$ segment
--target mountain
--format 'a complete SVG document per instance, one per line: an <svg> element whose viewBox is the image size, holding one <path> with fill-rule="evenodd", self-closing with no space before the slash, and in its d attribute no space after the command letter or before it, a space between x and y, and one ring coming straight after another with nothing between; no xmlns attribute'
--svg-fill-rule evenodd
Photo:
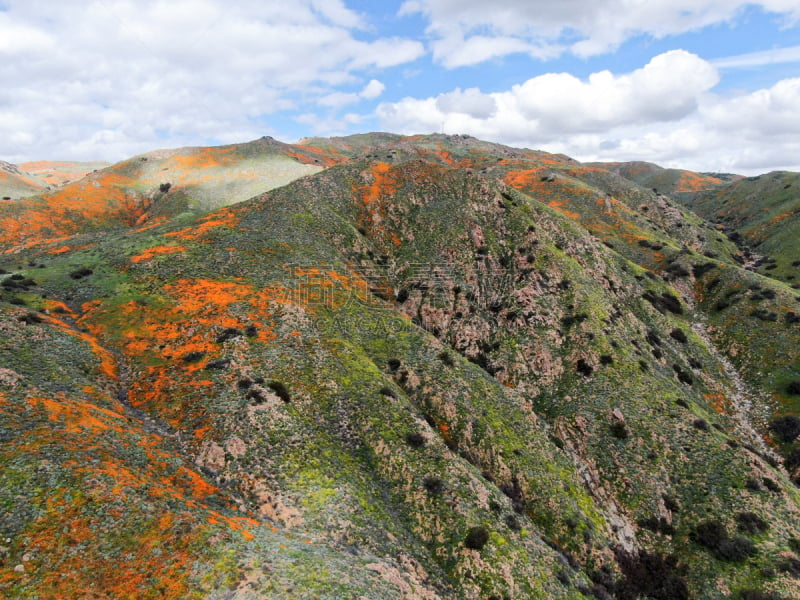
<svg viewBox="0 0 800 600"><path fill-rule="evenodd" d="M785 279L757 269L752 249L725 234L748 222L747 202L723 228L700 210L704 194L689 202L631 177L628 168L581 164L565 156L495 145L466 136L368 134L287 144L268 139L232 146L154 152L108 167L56 190L3 205L0 298L0 595L16 598L340 598L506 599L543 598L800 598L800 405L800 297ZM716 178L708 198L739 198L746 180ZM799 251L788 242L780 248L787 260ZM763 245L778 233L765 229Z"/></svg>

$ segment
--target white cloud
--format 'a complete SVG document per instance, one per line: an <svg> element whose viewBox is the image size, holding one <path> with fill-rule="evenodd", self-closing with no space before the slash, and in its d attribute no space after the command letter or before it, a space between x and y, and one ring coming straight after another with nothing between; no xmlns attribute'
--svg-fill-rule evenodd
<svg viewBox="0 0 800 600"><path fill-rule="evenodd" d="M800 169L800 79L787 79L769 88L734 97L722 97L711 93L719 78L713 65L686 51L672 51L654 57L647 65L628 74L596 73L583 80L564 73L540 75L500 93L483 94L477 89L459 90L423 99L408 98L378 106L377 113L383 128L407 134L441 131L454 134L464 133L502 143L564 153L580 160L647 160L664 165L708 171L723 170L751 174L770 168Z"/></svg>
<svg viewBox="0 0 800 600"><path fill-rule="evenodd" d="M791 47L775 48L764 51L759 51L745 54L726 57L711 62L719 69L756 67L775 64L800 62L800 46L793 46Z"/></svg>
<svg viewBox="0 0 800 600"><path fill-rule="evenodd" d="M383 93L385 89L385 85L381 82L373 78L363 89L360 93L360 95L362 98L371 100L379 97Z"/></svg>
<svg viewBox="0 0 800 600"><path fill-rule="evenodd" d="M433 36L432 47L434 58L448 68L474 64L502 55L521 52L546 59L567 49L579 56L589 56L608 52L635 35L644 34L659 38L699 29L711 25L734 21L747 5L755 5L782 16L788 23L796 23L800 18L800 4L795 0L653 0L646 1L614 0L499 0L411 0L401 4L400 15L421 14L429 20L428 32Z"/></svg>
<svg viewBox="0 0 800 600"><path fill-rule="evenodd" d="M375 71L413 61L425 52L421 43L409 39L383 38L367 33L363 16L347 8L341 0L296 0L289 11L283 3L257 0L138 0L68 1L53 3L6 0L0 17L0 110L5 118L0 123L0 158L14 162L36 158L91 158L118 159L153 147L228 141L234 131L241 141L277 132L264 124L271 115L283 110L309 110L317 101L334 108L350 103L349 89L356 87L355 100L378 98L385 88L381 82L369 78Z"/></svg>

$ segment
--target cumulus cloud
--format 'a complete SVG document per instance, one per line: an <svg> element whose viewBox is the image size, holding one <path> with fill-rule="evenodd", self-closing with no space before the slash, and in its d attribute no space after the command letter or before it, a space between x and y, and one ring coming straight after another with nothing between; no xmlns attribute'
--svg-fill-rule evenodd
<svg viewBox="0 0 800 600"><path fill-rule="evenodd" d="M348 9L341 0L296 0L289 11L283 3L254 0L115 0L45 3L22 0L6 0L0 15L0 137L0 157L15 162L32 158L98 158L117 159L158 146L239 141L277 132L265 125L271 115L283 110L308 110L320 101L331 107L344 106L352 93L356 100L375 100L383 91L383 83L364 75L415 60L425 52L421 43L410 39L385 38L369 33L363 15Z"/></svg>
<svg viewBox="0 0 800 600"><path fill-rule="evenodd" d="M781 16L789 23L800 21L800 5L794 0L649 0L645 2L631 2L627 0L496 0L408 0L401 5L400 15L421 14L429 21L428 31L433 37L432 48L435 59L447 67L457 67L478 63L497 56L522 52L537 57L549 57L567 50L579 56L589 56L607 52L633 36L644 34L660 38L735 20L749 4Z"/></svg>
<svg viewBox="0 0 800 600"><path fill-rule="evenodd" d="M500 92L485 94L474 88L421 99L409 98L379 105L377 112L384 128L408 134L429 132L466 133L497 142L564 153L581 160L649 160L660 164L700 170L724 170L752 174L769 165L800 171L800 155L797 151L800 134L800 78L781 81L770 88L732 97L723 97L712 93L719 77L715 67L694 54L678 50L658 55L643 67L625 75L602 71L582 80L565 73L544 74Z"/></svg>

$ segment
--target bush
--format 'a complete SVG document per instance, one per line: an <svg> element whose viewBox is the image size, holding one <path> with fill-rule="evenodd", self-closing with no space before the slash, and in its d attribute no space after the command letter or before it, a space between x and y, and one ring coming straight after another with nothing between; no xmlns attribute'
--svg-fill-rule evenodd
<svg viewBox="0 0 800 600"><path fill-rule="evenodd" d="M755 554L756 551L754 543L746 537L737 535L737 536L723 540L714 553L719 559L731 562L740 562Z"/></svg>
<svg viewBox="0 0 800 600"><path fill-rule="evenodd" d="M787 393L791 395L800 395L800 381L795 380L789 383L786 389Z"/></svg>
<svg viewBox="0 0 800 600"><path fill-rule="evenodd" d="M670 332L670 336L677 341L684 344L688 343L688 339L684 331L679 328L675 328Z"/></svg>
<svg viewBox="0 0 800 600"><path fill-rule="evenodd" d="M475 526L470 529L465 539L465 547L480 551L488 542L489 538L489 532L484 526Z"/></svg>
<svg viewBox="0 0 800 600"><path fill-rule="evenodd" d="M447 366L451 367L455 364L449 352L444 350L437 354L437 358L442 361L442 363Z"/></svg>
<svg viewBox="0 0 800 600"><path fill-rule="evenodd" d="M236 328L227 328L216 337L216 343L220 344L226 341L243 335L242 331Z"/></svg>
<svg viewBox="0 0 800 600"><path fill-rule="evenodd" d="M623 440L629 438L629 432L627 428L625 423L621 421L615 421L611 424L610 429L612 434L615 438Z"/></svg>
<svg viewBox="0 0 800 600"><path fill-rule="evenodd" d="M736 519L738 524L738 530L743 533L753 535L763 533L769 529L769 524L753 512L741 512L736 515Z"/></svg>
<svg viewBox="0 0 800 600"><path fill-rule="evenodd" d="M384 396L392 398L396 398L397 397L395 393L392 389L387 386L383 386L379 391L380 394Z"/></svg>
<svg viewBox="0 0 800 600"><path fill-rule="evenodd" d="M289 391L283 383L276 381L272 381L266 386L273 391L280 399L286 403L288 403L291 401L291 397Z"/></svg>
<svg viewBox="0 0 800 600"><path fill-rule="evenodd" d="M703 419L702 418L698 418L693 421L692 425L696 428L703 431L708 431L709 429L708 423Z"/></svg>
<svg viewBox="0 0 800 600"><path fill-rule="evenodd" d="M582 376L589 377L593 372L593 367L587 363L584 359L579 359L576 364L576 369Z"/></svg>
<svg viewBox="0 0 800 600"><path fill-rule="evenodd" d="M389 369L393 373L397 371L401 365L401 361L395 358L394 358L387 360L387 364Z"/></svg>
<svg viewBox="0 0 800 600"><path fill-rule="evenodd" d="M159 191L162 193L167 193L171 188L171 183L166 182L168 183L161 183L159 187Z"/></svg>
<svg viewBox="0 0 800 600"><path fill-rule="evenodd" d="M439 477L435 476L426 476L423 481L423 485L428 494L432 496L438 496L443 492L444 488L444 484L443 480Z"/></svg>
<svg viewBox="0 0 800 600"><path fill-rule="evenodd" d="M88 276L93 274L93 270L89 268L85 267L81 267L69 273L70 278L77 280Z"/></svg>
<svg viewBox="0 0 800 600"><path fill-rule="evenodd" d="M231 364L231 359L219 359L211 361L205 365L205 370L221 370L226 368Z"/></svg>
<svg viewBox="0 0 800 600"><path fill-rule="evenodd" d="M665 557L659 554L643 551L635 555L627 553L621 550L616 550L616 556L623 578L614 586L615 596L620 600L637 600L643 598L647 598L651 600L689 600L689 587L683 577L683 569L672 555Z"/></svg>
<svg viewBox="0 0 800 600"><path fill-rule="evenodd" d="M610 355L601 355L600 358L600 363L603 365L609 365L613 364L614 361L612 356Z"/></svg>
<svg viewBox="0 0 800 600"><path fill-rule="evenodd" d="M769 427L782 442L786 443L790 443L800 436L800 418L794 415L786 415L776 419L771 422Z"/></svg>
<svg viewBox="0 0 800 600"><path fill-rule="evenodd" d="M197 351L193 351L186 354L182 357L182 361L186 363L194 363L199 361L205 356L205 352Z"/></svg>
<svg viewBox="0 0 800 600"><path fill-rule="evenodd" d="M717 549L728 536L727 532L723 524L718 521L710 520L698 523L690 534L690 538L695 542L704 547L713 550Z"/></svg>
<svg viewBox="0 0 800 600"><path fill-rule="evenodd" d="M413 448L418 448L423 447L426 443L426 439L421 433L417 432L413 432L406 435L406 443Z"/></svg>

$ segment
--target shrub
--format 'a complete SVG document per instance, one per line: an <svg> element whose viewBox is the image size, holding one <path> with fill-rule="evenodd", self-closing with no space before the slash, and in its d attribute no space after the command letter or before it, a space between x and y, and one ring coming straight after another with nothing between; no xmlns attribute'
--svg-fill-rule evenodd
<svg viewBox="0 0 800 600"><path fill-rule="evenodd" d="M242 331L236 328L227 328L218 335L215 342L220 344L226 341L243 335Z"/></svg>
<svg viewBox="0 0 800 600"><path fill-rule="evenodd" d="M780 487L774 480L764 477L766 478L762 478L762 482L764 486L770 491L774 493L780 492Z"/></svg>
<svg viewBox="0 0 800 600"><path fill-rule="evenodd" d="M226 359L219 359L211 361L205 365L205 370L219 370L227 368L231 364L231 359L224 358Z"/></svg>
<svg viewBox="0 0 800 600"><path fill-rule="evenodd" d="M285 385L281 382L277 381L271 381L268 386L283 402L288 403L292 400L289 392Z"/></svg>
<svg viewBox="0 0 800 600"><path fill-rule="evenodd" d="M387 362L388 367L391 372L396 372L399 368L401 365L401 361L395 358L390 358Z"/></svg>
<svg viewBox="0 0 800 600"><path fill-rule="evenodd" d="M383 386L379 391L380 394L384 396L392 398L396 398L397 397L395 393L392 389L387 386Z"/></svg>
<svg viewBox="0 0 800 600"><path fill-rule="evenodd" d="M34 312L29 312L24 315L18 317L18 320L28 325L38 324L44 322L41 316Z"/></svg>
<svg viewBox="0 0 800 600"><path fill-rule="evenodd" d="M713 520L709 520L698 523L690 534L690 538L698 544L708 549L714 550L718 548L721 544L728 536L727 532L724 526L721 522Z"/></svg>
<svg viewBox="0 0 800 600"><path fill-rule="evenodd" d="M764 533L769 527L768 523L753 512L741 512L736 515L736 519L738 524L738 530L743 533L752 535Z"/></svg>
<svg viewBox="0 0 800 600"><path fill-rule="evenodd" d="M698 418L693 421L692 425L696 428L703 431L708 431L709 429L708 423L703 419L702 418Z"/></svg>
<svg viewBox="0 0 800 600"><path fill-rule="evenodd" d="M193 351L186 354L182 357L182 361L186 363L194 363L199 361L205 356L205 352L199 351Z"/></svg>
<svg viewBox="0 0 800 600"><path fill-rule="evenodd" d="M69 273L70 278L77 280L88 276L93 274L93 270L89 268L85 267L81 267Z"/></svg>
<svg viewBox="0 0 800 600"><path fill-rule="evenodd" d="M751 540L743 536L738 535L736 536L723 540L715 552L715 556L721 560L732 562L741 562L756 553L755 545Z"/></svg>
<svg viewBox="0 0 800 600"><path fill-rule="evenodd" d="M791 395L800 395L800 381L796 380L789 383L786 389L787 393Z"/></svg>
<svg viewBox="0 0 800 600"><path fill-rule="evenodd" d="M793 415L786 415L773 420L770 424L769 427L782 442L786 443L790 443L800 436L800 417Z"/></svg>
<svg viewBox="0 0 800 600"><path fill-rule="evenodd" d="M171 186L171 183L167 182L166 183L162 183L159 187L159 191L162 193L166 193L170 190Z"/></svg>
<svg viewBox="0 0 800 600"><path fill-rule="evenodd" d="M773 592L765 592L760 590L746 589L740 591L737 597L740 600L784 600L784 598L778 594Z"/></svg>
<svg viewBox="0 0 800 600"><path fill-rule="evenodd" d="M426 439L421 433L417 432L411 432L406 435L405 439L407 444L413 448L418 448L423 447L426 443Z"/></svg>
<svg viewBox="0 0 800 600"><path fill-rule="evenodd" d="M761 491L761 485L758 479L751 477L745 481L745 486L748 490L756 492Z"/></svg>
<svg viewBox="0 0 800 600"><path fill-rule="evenodd" d="M505 522L508 527L513 531L521 531L521 525L517 516L513 514L510 514L505 517Z"/></svg>
<svg viewBox="0 0 800 600"><path fill-rule="evenodd" d="M685 344L689 341L684 331L678 328L674 328L670 333L670 337L681 343Z"/></svg>
<svg viewBox="0 0 800 600"><path fill-rule="evenodd" d="M686 384L691 385L693 384L693 379L691 375L685 371L678 365L674 363L673 368L675 372L679 381Z"/></svg>
<svg viewBox="0 0 800 600"><path fill-rule="evenodd" d="M254 325L251 324L246 327L245 331L245 335L250 338L255 338L258 332L258 328Z"/></svg>
<svg viewBox="0 0 800 600"><path fill-rule="evenodd" d="M615 421L611 424L610 429L612 434L615 438L623 440L629 438L629 432L627 428L625 423L621 421Z"/></svg>
<svg viewBox="0 0 800 600"><path fill-rule="evenodd" d="M683 577L683 569L678 563L675 557L642 551L638 554L630 554L622 550L616 550L615 555L623 577L615 586L615 596L620 600L637 600L641 598L648 598L652 600L689 600L689 589Z"/></svg>
<svg viewBox="0 0 800 600"><path fill-rule="evenodd" d="M637 523L639 526L654 532L672 536L675 532L674 526L667 521L664 517L659 517L651 516L651 517L639 519Z"/></svg>
<svg viewBox="0 0 800 600"><path fill-rule="evenodd" d="M593 372L593 367L587 363L584 359L579 359L576 364L576 369L582 376L589 377Z"/></svg>
<svg viewBox="0 0 800 600"><path fill-rule="evenodd" d="M437 358L442 361L442 363L447 366L451 367L455 364L449 352L444 350L437 354Z"/></svg>
<svg viewBox="0 0 800 600"><path fill-rule="evenodd" d="M600 363L603 365L609 365L613 364L614 361L612 356L610 355L601 355L600 358Z"/></svg>
<svg viewBox="0 0 800 600"><path fill-rule="evenodd" d="M423 485L428 494L432 496L438 496L443 492L444 488L444 484L443 480L439 477L435 476L426 476L423 481Z"/></svg>
<svg viewBox="0 0 800 600"><path fill-rule="evenodd" d="M489 532L484 526L475 526L469 530L464 542L466 547L472 549L480 551L485 546L489 539Z"/></svg>

